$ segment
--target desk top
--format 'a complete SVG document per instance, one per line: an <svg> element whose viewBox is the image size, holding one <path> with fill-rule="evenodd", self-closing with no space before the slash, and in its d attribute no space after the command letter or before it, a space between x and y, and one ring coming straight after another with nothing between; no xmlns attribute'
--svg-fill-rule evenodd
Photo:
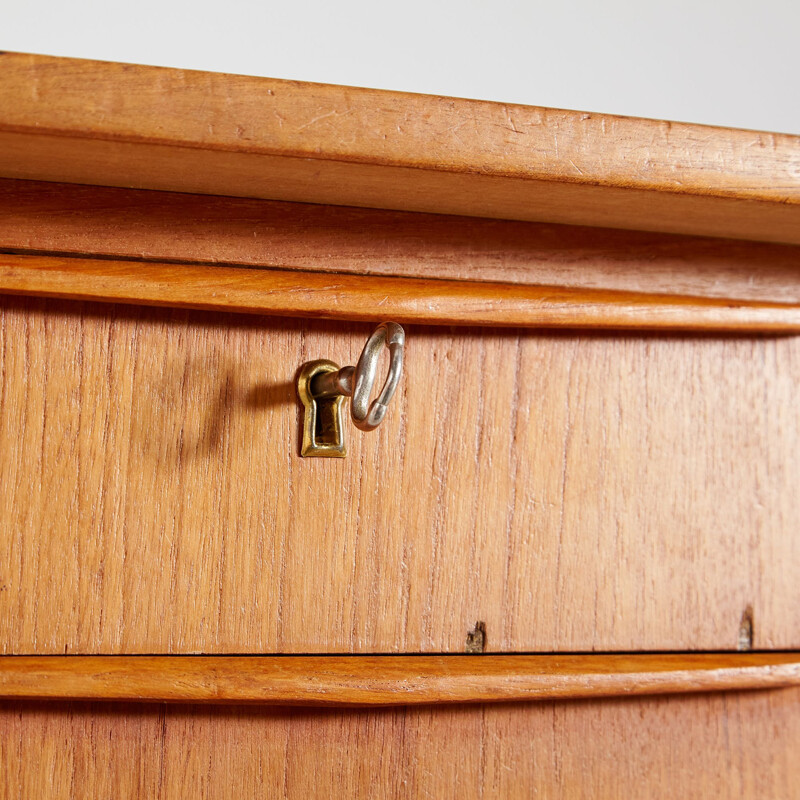
<svg viewBox="0 0 800 800"><path fill-rule="evenodd" d="M261 78L11 53L0 54L0 177L67 182L610 227L800 244L800 137L572 111Z"/></svg>

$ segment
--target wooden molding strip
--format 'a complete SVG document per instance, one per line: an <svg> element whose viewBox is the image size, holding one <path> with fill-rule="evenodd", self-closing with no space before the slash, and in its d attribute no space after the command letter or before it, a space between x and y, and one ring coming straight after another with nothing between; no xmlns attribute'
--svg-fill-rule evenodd
<svg viewBox="0 0 800 800"><path fill-rule="evenodd" d="M0 254L0 292L52 297L289 316L366 321L389 319L409 323L514 326L538 328L563 327L590 329L675 330L792 333L800 331L800 305L754 301L534 285L399 278L230 267L11 254Z"/></svg>
<svg viewBox="0 0 800 800"><path fill-rule="evenodd" d="M0 179L0 250L204 264L282 268L327 272L564 286L800 303L800 247L796 246L643 232L312 204Z"/></svg>
<svg viewBox="0 0 800 800"><path fill-rule="evenodd" d="M4 698L284 704L289 705L343 705L366 706L542 700L761 689L800 685L800 653L765 654L629 655L327 656L0 656L0 697Z"/></svg>
<svg viewBox="0 0 800 800"><path fill-rule="evenodd" d="M528 220L800 243L800 137L533 107L209 73L9 53L0 54L0 175L6 177Z"/></svg>

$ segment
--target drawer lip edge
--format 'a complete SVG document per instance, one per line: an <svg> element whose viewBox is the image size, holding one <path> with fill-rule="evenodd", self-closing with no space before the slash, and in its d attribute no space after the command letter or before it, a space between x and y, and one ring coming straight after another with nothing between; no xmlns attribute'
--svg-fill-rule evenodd
<svg viewBox="0 0 800 800"><path fill-rule="evenodd" d="M363 321L392 319L398 322L443 325L476 325L500 327L786 333L800 332L800 304L558 286L313 272L293 269L268 269L65 256L0 253L0 293L270 315Z"/></svg>
<svg viewBox="0 0 800 800"><path fill-rule="evenodd" d="M59 699L148 702L221 703L322 706L379 706L557 700L768 689L800 685L800 652L751 653L514 655L254 656L114 655L0 656L0 699L52 700Z"/></svg>

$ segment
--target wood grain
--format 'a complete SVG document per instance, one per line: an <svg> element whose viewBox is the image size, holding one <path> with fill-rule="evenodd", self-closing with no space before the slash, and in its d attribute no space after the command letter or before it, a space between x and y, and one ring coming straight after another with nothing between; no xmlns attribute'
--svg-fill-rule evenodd
<svg viewBox="0 0 800 800"><path fill-rule="evenodd" d="M403 323L549 328L671 330L782 333L800 333L800 304L638 293L568 287L418 279L243 268L55 256L0 254L0 291L6 293L199 309L215 309L257 314L365 321L387 318Z"/></svg>
<svg viewBox="0 0 800 800"><path fill-rule="evenodd" d="M523 701L762 689L800 685L800 653L748 654L604 655L552 656L527 655L437 656L270 656L250 657L200 656L0 656L0 698L239 703L328 706L370 706Z"/></svg>
<svg viewBox="0 0 800 800"><path fill-rule="evenodd" d="M283 798L342 797L579 798L768 798L791 800L800 781L800 764L795 753L800 734L800 689L778 691L630 699L364 710L284 709L249 707L6 702L0 705L0 794L1 798L144 797L167 799L267 797Z"/></svg>
<svg viewBox="0 0 800 800"><path fill-rule="evenodd" d="M372 326L6 298L0 318L0 509L0 647L9 654L189 653L462 652L476 621L485 622L489 652L680 650L733 650L739 647L742 613L752 606L754 649L800 649L800 511L794 495L800 466L800 337L621 336L412 327L407 330L406 374L385 422L371 435L349 430L347 459L299 459L299 413L293 379L302 362L321 357L354 364Z"/></svg>
<svg viewBox="0 0 800 800"><path fill-rule="evenodd" d="M800 137L530 107L216 74L7 53L0 56L0 173L5 177L108 185L577 224L800 243Z"/></svg>
<svg viewBox="0 0 800 800"><path fill-rule="evenodd" d="M0 249L256 267L277 267L328 272L517 283L800 303L800 247L608 229L246 199L28 181L0 180Z"/></svg>

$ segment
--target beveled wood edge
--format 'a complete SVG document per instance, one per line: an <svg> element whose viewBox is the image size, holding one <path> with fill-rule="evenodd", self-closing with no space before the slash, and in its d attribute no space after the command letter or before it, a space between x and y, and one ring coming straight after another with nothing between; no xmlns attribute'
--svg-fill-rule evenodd
<svg viewBox="0 0 800 800"><path fill-rule="evenodd" d="M393 276L414 278L580 286L618 290L791 302L800 301L800 246L627 230L289 202L0 178L0 252L107 258Z"/></svg>
<svg viewBox="0 0 800 800"><path fill-rule="evenodd" d="M0 656L0 698L217 703L251 703L322 706L384 706L418 704L477 703L593 698L777 688L800 685L800 653L739 653L735 654L585 655L217 656Z"/></svg>
<svg viewBox="0 0 800 800"><path fill-rule="evenodd" d="M323 161L334 161L588 185L800 203L800 178L793 172L800 149L800 136L778 133L387 90L4 51L0 55L0 99L0 131L136 142ZM749 172L739 156L758 145L761 166L773 168L759 175ZM679 175L673 156L682 155ZM99 113L111 103L114 113Z"/></svg>
<svg viewBox="0 0 800 800"><path fill-rule="evenodd" d="M11 53L0 54L0 175L10 177L493 217L800 243L800 137L535 107L211 73Z"/></svg>
<svg viewBox="0 0 800 800"><path fill-rule="evenodd" d="M359 321L390 319L403 323L549 328L730 332L793 333L800 332L800 305L766 302L552 286L371 276L272 269L263 269L40 255L0 254L0 293L286 316Z"/></svg>

